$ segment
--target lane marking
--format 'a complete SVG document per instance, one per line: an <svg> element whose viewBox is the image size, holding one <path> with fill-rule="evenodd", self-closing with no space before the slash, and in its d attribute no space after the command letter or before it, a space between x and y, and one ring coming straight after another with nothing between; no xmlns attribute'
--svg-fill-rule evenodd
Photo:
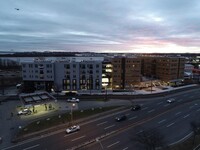
<svg viewBox="0 0 200 150"><path fill-rule="evenodd" d="M193 108L195 106L190 106L189 109Z"/></svg>
<svg viewBox="0 0 200 150"><path fill-rule="evenodd" d="M123 149L121 150L127 150L129 148L127 147Z"/></svg>
<svg viewBox="0 0 200 150"><path fill-rule="evenodd" d="M96 125L99 126L107 123L107 121L99 123Z"/></svg>
<svg viewBox="0 0 200 150"><path fill-rule="evenodd" d="M143 132L143 130L140 130L140 131L135 134L139 134Z"/></svg>
<svg viewBox="0 0 200 150"><path fill-rule="evenodd" d="M141 109L144 110L148 109L148 107L147 107L143 108Z"/></svg>
<svg viewBox="0 0 200 150"><path fill-rule="evenodd" d="M121 141L118 141L114 143L106 147L109 148L119 143Z"/></svg>
<svg viewBox="0 0 200 150"><path fill-rule="evenodd" d="M151 110L147 112L150 113L156 110L154 109Z"/></svg>
<svg viewBox="0 0 200 150"><path fill-rule="evenodd" d="M112 125L104 128L106 130L110 128L115 126L115 124Z"/></svg>
<svg viewBox="0 0 200 150"><path fill-rule="evenodd" d="M130 118L127 120L132 120L138 117L136 116Z"/></svg>
<svg viewBox="0 0 200 150"><path fill-rule="evenodd" d="M174 123L174 122L170 124L165 127L169 127L173 125Z"/></svg>
<svg viewBox="0 0 200 150"><path fill-rule="evenodd" d="M170 105L171 104L165 104L164 107L166 107Z"/></svg>
<svg viewBox="0 0 200 150"><path fill-rule="evenodd" d="M75 133L67 134L63 137L67 137L75 134L79 132L73 132Z"/></svg>
<svg viewBox="0 0 200 150"><path fill-rule="evenodd" d="M165 122L167 120L165 119L162 120L158 122L159 124Z"/></svg>
<svg viewBox="0 0 200 150"><path fill-rule="evenodd" d="M174 115L178 116L177 115L181 114L181 112L178 112Z"/></svg>
<svg viewBox="0 0 200 150"><path fill-rule="evenodd" d="M71 139L72 142L80 139L85 137L85 135L80 137L79 137L72 140Z"/></svg>
<svg viewBox="0 0 200 150"><path fill-rule="evenodd" d="M180 99L176 101L180 102L183 101L181 100L183 99Z"/></svg>
<svg viewBox="0 0 200 150"><path fill-rule="evenodd" d="M190 114L188 114L183 117L184 118L186 118L190 116Z"/></svg>
<svg viewBox="0 0 200 150"><path fill-rule="evenodd" d="M28 147L22 150L27 150L32 149L39 146L41 144L38 144L30 147Z"/></svg>
<svg viewBox="0 0 200 150"><path fill-rule="evenodd" d="M163 103L164 102L161 102L157 103L157 105L159 105Z"/></svg>

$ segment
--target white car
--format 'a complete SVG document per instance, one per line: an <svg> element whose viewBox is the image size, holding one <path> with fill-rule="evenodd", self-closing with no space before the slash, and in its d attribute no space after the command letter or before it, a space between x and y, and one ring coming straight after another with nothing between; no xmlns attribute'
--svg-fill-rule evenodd
<svg viewBox="0 0 200 150"><path fill-rule="evenodd" d="M169 100L168 98L167 103L171 103L175 102L175 99L173 98L170 99Z"/></svg>
<svg viewBox="0 0 200 150"><path fill-rule="evenodd" d="M75 98L70 98L66 100L68 101L66 102L74 102L79 103L79 99Z"/></svg>
<svg viewBox="0 0 200 150"><path fill-rule="evenodd" d="M33 112L29 109L25 108L24 109L19 111L18 114L19 115L29 115Z"/></svg>
<svg viewBox="0 0 200 150"><path fill-rule="evenodd" d="M66 132L67 134L75 132L79 130L80 130L80 126L78 125L73 125L75 126L71 126L71 127L66 129Z"/></svg>

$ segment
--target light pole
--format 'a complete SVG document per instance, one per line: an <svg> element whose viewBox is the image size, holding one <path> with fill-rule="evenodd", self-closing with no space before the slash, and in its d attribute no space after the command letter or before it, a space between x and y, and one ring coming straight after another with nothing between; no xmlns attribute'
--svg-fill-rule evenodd
<svg viewBox="0 0 200 150"><path fill-rule="evenodd" d="M75 107L75 103L74 102L71 106L71 123L73 126L73 108Z"/></svg>
<svg viewBox="0 0 200 150"><path fill-rule="evenodd" d="M102 84L105 89L105 100L107 100L107 85L109 84L106 83L104 83Z"/></svg>
<svg viewBox="0 0 200 150"><path fill-rule="evenodd" d="M99 142L100 145L102 150L104 150L103 146L100 140L98 139L100 138L96 138L96 142Z"/></svg>

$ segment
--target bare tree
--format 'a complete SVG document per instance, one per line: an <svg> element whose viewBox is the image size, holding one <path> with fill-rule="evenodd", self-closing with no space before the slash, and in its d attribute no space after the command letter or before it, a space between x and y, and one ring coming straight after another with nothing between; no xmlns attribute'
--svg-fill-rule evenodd
<svg viewBox="0 0 200 150"><path fill-rule="evenodd" d="M141 149L145 150L149 150L166 149L164 139L164 137L158 130L154 129L148 129L150 130L146 130L139 132L141 133L136 134L135 138L134 136L134 141L136 141Z"/></svg>

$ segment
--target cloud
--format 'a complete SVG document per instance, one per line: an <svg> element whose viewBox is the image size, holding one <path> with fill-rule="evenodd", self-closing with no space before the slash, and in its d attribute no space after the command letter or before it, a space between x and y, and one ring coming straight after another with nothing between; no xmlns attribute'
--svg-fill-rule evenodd
<svg viewBox="0 0 200 150"><path fill-rule="evenodd" d="M190 50L196 52L200 52L199 48L200 30L200 15L199 17L200 3L198 0L161 0L148 0L150 1L142 0L138 1L134 0L81 0L77 1L71 0L22 0L18 1L14 0L2 0L1 2L0 18L1 22L0 27L0 51L12 49L18 51L47 50L88 51L99 52L112 51L137 52L138 50L151 49L154 51L161 52L163 48L171 48L174 53L176 49L176 45L183 52ZM19 8L19 11L18 11L14 8Z"/></svg>

